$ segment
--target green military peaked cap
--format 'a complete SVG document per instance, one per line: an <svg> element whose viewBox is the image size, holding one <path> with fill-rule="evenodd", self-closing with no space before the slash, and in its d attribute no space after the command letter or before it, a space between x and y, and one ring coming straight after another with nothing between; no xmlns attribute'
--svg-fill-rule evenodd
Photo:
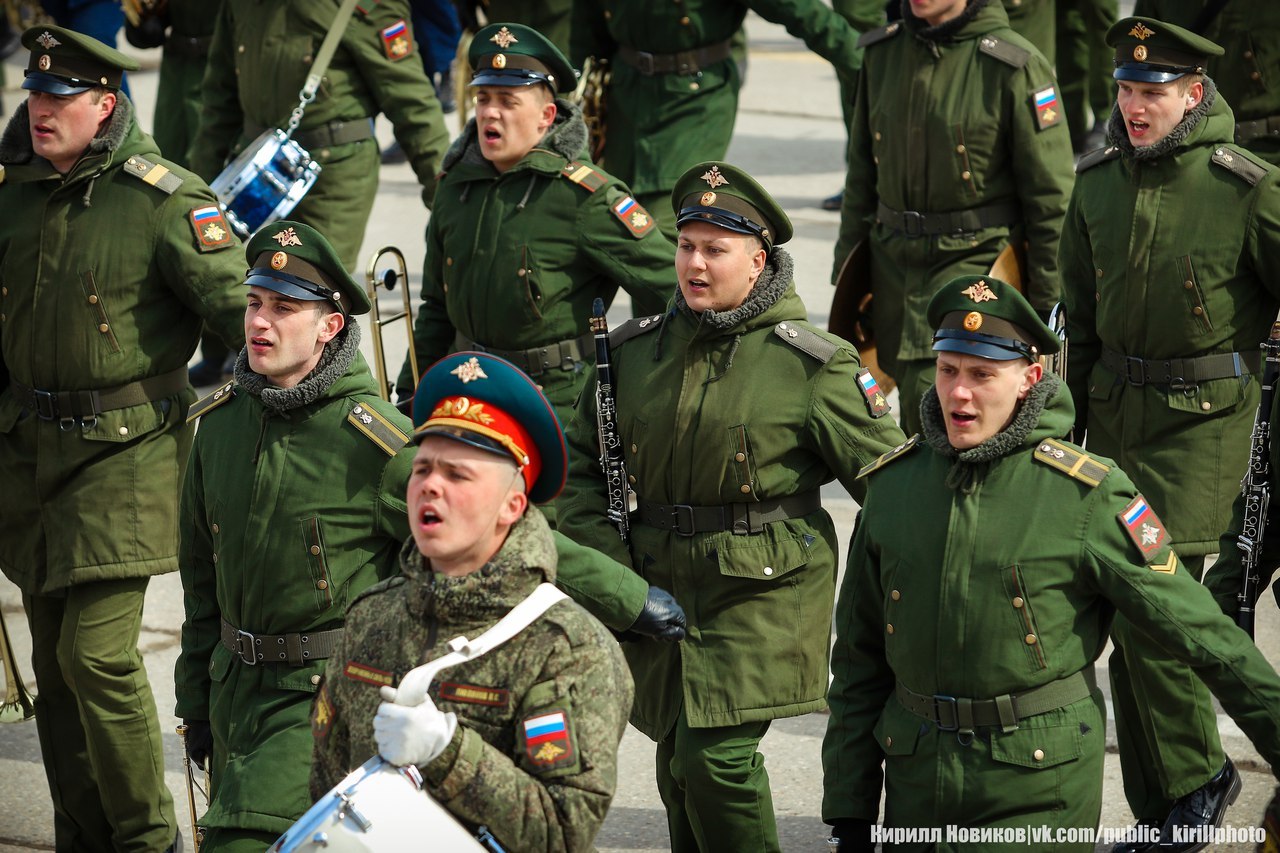
<svg viewBox="0 0 1280 853"><path fill-rule="evenodd" d="M1040 319L1026 299L1011 285L990 276L969 275L956 278L944 285L932 298L927 309L927 319L935 329L933 350L973 355L994 360L1024 358L1034 362L1040 355L1057 352L1061 346L1059 339Z"/></svg>
<svg viewBox="0 0 1280 853"><path fill-rule="evenodd" d="M491 24L481 29L473 38L468 53L468 61L473 71L472 86L504 86L515 87L545 83L558 93L573 92L577 84L576 76L569 62L555 45L534 29L520 24L509 23L505 24Z"/></svg>
<svg viewBox="0 0 1280 853"><path fill-rule="evenodd" d="M245 285L262 287L299 300L328 302L336 309L347 315L365 314L372 308L368 294L349 274L329 242L315 229L303 223L282 220L265 224L250 240L246 247L246 258L250 268L246 275Z"/></svg>
<svg viewBox="0 0 1280 853"><path fill-rule="evenodd" d="M554 499L564 487L568 468L568 451L561 425L550 403L533 380L513 364L489 353L463 351L442 358L425 371L413 399L413 422L416 428L410 442L416 444L429 435L440 435L515 461L524 479L530 502L543 503Z"/></svg>
<svg viewBox="0 0 1280 853"><path fill-rule="evenodd" d="M1179 78L1188 73L1203 73L1209 57L1223 55L1223 48L1211 41L1186 29L1151 18L1141 17L1129 17L1116 22L1106 33L1106 43L1115 49L1114 61L1116 69L1113 75L1115 79L1151 83L1165 83Z"/></svg>
<svg viewBox="0 0 1280 853"><path fill-rule="evenodd" d="M784 243L793 237L793 227L787 215L762 186L743 170L726 163L711 161L694 166L677 180L672 197L678 227L692 221L704 221L735 232L757 236L765 243L766 250Z"/></svg>
<svg viewBox="0 0 1280 853"><path fill-rule="evenodd" d="M114 90L119 89L124 71L137 70L140 66L135 60L91 37L65 28L50 25L29 28L22 35L21 42L31 53L22 88L57 95L72 95L81 93L97 86L103 86Z"/></svg>

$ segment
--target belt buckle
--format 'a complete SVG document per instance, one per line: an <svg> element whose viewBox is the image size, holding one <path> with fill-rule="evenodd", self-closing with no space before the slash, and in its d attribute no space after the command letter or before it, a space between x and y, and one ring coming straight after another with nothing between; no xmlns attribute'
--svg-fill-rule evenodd
<svg viewBox="0 0 1280 853"><path fill-rule="evenodd" d="M653 76L655 72L655 56L652 52L636 51L635 60L634 64L641 74L648 76Z"/></svg>
<svg viewBox="0 0 1280 853"><path fill-rule="evenodd" d="M1124 378L1129 384L1140 387L1146 384L1146 377L1145 362L1141 357L1124 356Z"/></svg>
<svg viewBox="0 0 1280 853"><path fill-rule="evenodd" d="M693 536L696 532L694 521L693 508L691 505L672 505L674 529L677 534L682 536L689 537Z"/></svg>
<svg viewBox="0 0 1280 853"><path fill-rule="evenodd" d="M940 731L950 732L958 731L958 705L956 697L940 694L934 694L932 698L933 702L934 721ZM948 702L949 704L952 721L950 725L943 724L941 708L946 707Z"/></svg>
<svg viewBox="0 0 1280 853"><path fill-rule="evenodd" d="M53 421L58 419L55 393L32 388L32 397L36 416L43 420Z"/></svg>
<svg viewBox="0 0 1280 853"><path fill-rule="evenodd" d="M916 238L924 236L924 215L917 211L908 210L901 213L902 217L903 231L907 237Z"/></svg>
<svg viewBox="0 0 1280 853"><path fill-rule="evenodd" d="M242 662L248 665L253 666L257 664L257 658L253 650L257 638L252 633L237 629L236 648L236 652ZM249 647L249 653L246 655L245 649L246 641Z"/></svg>

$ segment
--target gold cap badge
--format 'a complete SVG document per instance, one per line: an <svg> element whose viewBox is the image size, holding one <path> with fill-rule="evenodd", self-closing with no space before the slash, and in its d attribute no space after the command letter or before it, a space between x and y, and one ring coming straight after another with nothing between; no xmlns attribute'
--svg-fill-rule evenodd
<svg viewBox="0 0 1280 853"><path fill-rule="evenodd" d="M1148 49L1143 45L1137 45L1133 51L1133 56L1134 60L1141 62L1146 60L1148 55Z"/></svg>
<svg viewBox="0 0 1280 853"><path fill-rule="evenodd" d="M1134 37L1141 41L1145 41L1145 39L1156 33L1140 21L1129 31L1129 35Z"/></svg>
<svg viewBox="0 0 1280 853"><path fill-rule="evenodd" d="M969 331L976 331L981 328L983 320L982 315L978 312L974 311L969 313L964 317L963 324L964 328Z"/></svg>
<svg viewBox="0 0 1280 853"><path fill-rule="evenodd" d="M489 40L505 50L513 43L518 43L518 39L507 27L503 26Z"/></svg>
<svg viewBox="0 0 1280 853"><path fill-rule="evenodd" d="M717 166L713 165L709 170L701 176L701 179L706 181L712 189L729 184L728 180L721 174Z"/></svg>
<svg viewBox="0 0 1280 853"><path fill-rule="evenodd" d="M288 264L288 256L284 251L279 251L274 253L270 260L270 264L273 269L278 270L282 269Z"/></svg>
<svg viewBox="0 0 1280 853"><path fill-rule="evenodd" d="M710 191L703 194L701 198L701 204L704 206L710 206L714 204L717 197L716 193Z"/></svg>
<svg viewBox="0 0 1280 853"><path fill-rule="evenodd" d="M47 50L51 49L62 44L50 32L46 31L36 38L36 41Z"/></svg>
<svg viewBox="0 0 1280 853"><path fill-rule="evenodd" d="M488 378L477 359L473 356L467 361L460 364L449 373L458 377L461 382L465 384L475 380Z"/></svg>
<svg viewBox="0 0 1280 853"><path fill-rule="evenodd" d="M976 303L999 300L999 297L983 282L977 282L972 285L961 292ZM968 318L966 318L966 323L968 322Z"/></svg>
<svg viewBox="0 0 1280 853"><path fill-rule="evenodd" d="M46 71L51 67L51 59L49 55L45 54L39 57L37 64L39 70Z"/></svg>
<svg viewBox="0 0 1280 853"><path fill-rule="evenodd" d="M492 68L504 69L507 63L506 55L499 53L492 56Z"/></svg>
<svg viewBox="0 0 1280 853"><path fill-rule="evenodd" d="M296 246L303 246L302 242L291 226L282 231L275 234L272 239L276 240L281 247Z"/></svg>

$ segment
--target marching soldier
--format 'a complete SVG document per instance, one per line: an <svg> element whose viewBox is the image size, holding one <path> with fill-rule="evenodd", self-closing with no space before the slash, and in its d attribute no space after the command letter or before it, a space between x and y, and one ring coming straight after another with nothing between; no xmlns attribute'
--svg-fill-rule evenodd
<svg viewBox="0 0 1280 853"><path fill-rule="evenodd" d="M793 236L789 218L763 188L742 170L720 162L697 165L678 180L671 204L680 231L676 262L678 285L673 307L661 315L631 321L611 334L619 436L638 510L631 515L629 545L606 518L607 496L599 467L594 382L586 382L566 434L572 452L568 488L558 506L562 531L629 566L646 581L672 591L689 616L689 635L680 646L630 642L623 647L638 687L630 721L657 743L657 780L675 853L778 850L770 783L757 747L772 720L823 708L837 542L831 520L820 504L819 486L837 477L859 501L864 489L854 476L859 468L903 439L882 393L849 344L810 325L793 283L793 261L781 245Z"/></svg>
<svg viewBox="0 0 1280 853"><path fill-rule="evenodd" d="M617 786L617 749L632 701L632 682L616 642L597 621L572 602L559 601L511 639L482 656L451 668L436 683L411 686L404 673L450 652L450 640L462 634L475 639L557 574L555 544L544 517L531 504L553 498L564 484L567 459L564 439L553 410L530 379L509 363L487 354L466 352L449 356L429 369L417 391L420 411L429 412L412 436L417 448L406 496L412 533L401 552L401 575L356 597L348 614L346 634L329 664L314 710L315 755L311 792L317 798L375 752L397 765L417 765L429 793L472 829L483 823L504 850L589 851Z"/></svg>
<svg viewBox="0 0 1280 853"><path fill-rule="evenodd" d="M1280 174L1259 157L1233 144L1233 111L1203 70L1223 49L1198 35L1151 18L1133 17L1116 22L1106 36L1115 53L1118 96L1108 127L1109 146L1082 157L1060 248L1071 349L1069 382L1076 409L1076 432L1092 451L1112 457L1132 477L1167 524L1182 557L1196 567L1216 548L1245 468L1253 419L1259 398L1259 349L1280 306ZM1113 628L1118 643L1109 663L1126 796L1139 821L1164 826L1165 841L1180 827L1220 823L1236 773L1222 752L1210 698L1202 682L1122 617Z"/></svg>
<svg viewBox="0 0 1280 853"><path fill-rule="evenodd" d="M1069 127L1073 150L1078 154L1091 149L1105 146L1105 128L1113 105L1112 54L1105 42L1105 33L1118 17L1119 0L1056 0L1056 42L1055 65L1060 85L1064 111Z"/></svg>
<svg viewBox="0 0 1280 853"><path fill-rule="evenodd" d="M923 313L930 297L955 275L988 273L1003 251L1026 254L1022 285L1036 309L1046 316L1058 300L1057 244L1071 185L1071 150L1052 70L1040 53L1011 29L999 0L930 0L904 7L904 19L862 36L867 52L859 81L833 281L852 251L864 240L867 265L856 274L868 277L874 297L869 311L881 366L897 381L901 396L900 416L907 433L919 431L919 401L933 380L931 333Z"/></svg>
<svg viewBox="0 0 1280 853"><path fill-rule="evenodd" d="M1011 28L1034 46L1046 59L1051 65L1055 62L1056 52L1056 25L1055 6L1064 0L1002 0Z"/></svg>
<svg viewBox="0 0 1280 853"><path fill-rule="evenodd" d="M178 534L176 499L193 434L184 417L193 398L185 370L203 324L236 345L242 336L235 286L241 271L237 241L219 212L214 195L200 179L160 155L136 121L132 102L119 89L123 72L137 63L88 36L52 26L28 29L21 40L31 54L23 86L29 93L0 139L0 377L8 376L0 390L1 571L20 588L32 633L38 737L54 803L54 833L59 850L167 849L178 832L164 770L156 706L137 645L148 578L177 568Z"/></svg>
<svg viewBox="0 0 1280 853"><path fill-rule="evenodd" d="M1001 280L967 275L944 286L927 307L938 358L937 382L922 404L923 434L879 459L860 474L868 495L856 528L837 609L830 719L824 743L824 819L835 826L840 851L870 851L869 825L876 822L883 790L885 827L1048 831L1049 839L961 844L948 849L983 851L1092 851L1101 808L1106 711L1092 671L1117 611L1202 678L1268 761L1280 760L1280 678L1244 632L1223 616L1172 547L1173 539L1149 503L1115 464L1064 440L1074 422L1071 398L1056 374L1044 372L1037 358L1060 344L1023 297ZM1075 828L1084 840L1069 843L1056 832Z"/></svg>

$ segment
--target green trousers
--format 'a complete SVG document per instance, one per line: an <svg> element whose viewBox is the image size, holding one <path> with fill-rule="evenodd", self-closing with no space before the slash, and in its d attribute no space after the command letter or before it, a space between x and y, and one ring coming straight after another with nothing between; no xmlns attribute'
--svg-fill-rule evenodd
<svg viewBox="0 0 1280 853"><path fill-rule="evenodd" d="M23 601L32 634L32 663L37 683L36 718L41 751L53 802L56 850L80 853L127 851L155 853L171 846L178 831L172 797L164 780L164 759L156 705L138 647L144 598L148 577L79 584L65 590L65 595L23 595Z"/></svg>
<svg viewBox="0 0 1280 853"><path fill-rule="evenodd" d="M278 839L278 834L239 829L219 828L210 828L206 832L200 849L201 853L261 853Z"/></svg>
<svg viewBox="0 0 1280 853"><path fill-rule="evenodd" d="M380 159L378 147L373 138L351 144L350 152L342 145L342 158L335 161L325 160L320 152L311 152L320 158L322 171L315 183L287 218L311 226L324 235L349 271L359 271L363 267L359 255L378 186Z"/></svg>
<svg viewBox="0 0 1280 853"><path fill-rule="evenodd" d="M1118 0L1077 0L1071 3L1057 2L1056 67L1062 103L1073 144L1083 139L1095 122L1107 122L1114 101L1115 85L1111 75L1113 70L1112 51L1104 42L1105 33L1118 17Z"/></svg>
<svg viewBox="0 0 1280 853"><path fill-rule="evenodd" d="M738 853L775 852L780 850L768 776L758 746L769 726L768 721L713 728L690 728L683 709L672 732L656 748L657 786L666 810L672 853L693 853L728 850Z"/></svg>

